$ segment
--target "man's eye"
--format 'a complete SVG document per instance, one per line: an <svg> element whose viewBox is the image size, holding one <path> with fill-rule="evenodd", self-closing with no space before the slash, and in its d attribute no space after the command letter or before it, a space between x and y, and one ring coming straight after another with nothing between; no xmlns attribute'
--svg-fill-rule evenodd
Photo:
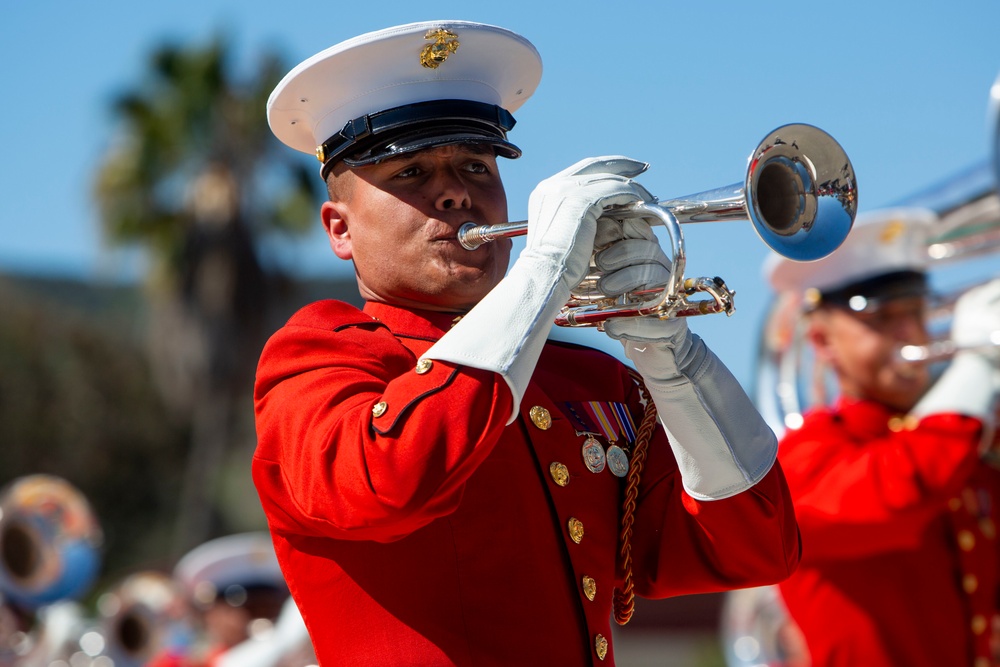
<svg viewBox="0 0 1000 667"><path fill-rule="evenodd" d="M419 167L415 166L411 166L402 170L396 174L396 178L410 178L419 175L420 171Z"/></svg>
<svg viewBox="0 0 1000 667"><path fill-rule="evenodd" d="M489 172L489 168L485 163L481 162L473 162L466 165L466 170L478 174L485 174Z"/></svg>

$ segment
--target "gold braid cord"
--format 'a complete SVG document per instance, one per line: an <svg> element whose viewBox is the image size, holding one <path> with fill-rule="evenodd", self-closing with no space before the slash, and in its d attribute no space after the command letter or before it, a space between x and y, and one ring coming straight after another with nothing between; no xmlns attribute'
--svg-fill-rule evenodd
<svg viewBox="0 0 1000 667"><path fill-rule="evenodd" d="M622 626L629 622L634 612L634 590L632 569L631 538L638 491L649 442L656 427L657 419L656 409L640 375L636 372L630 369L630 374L638 386L641 395L645 403L645 410L635 441L624 495L619 554L621 558L621 566L624 573L624 583L621 589L615 588L613 595L613 609L615 621Z"/></svg>

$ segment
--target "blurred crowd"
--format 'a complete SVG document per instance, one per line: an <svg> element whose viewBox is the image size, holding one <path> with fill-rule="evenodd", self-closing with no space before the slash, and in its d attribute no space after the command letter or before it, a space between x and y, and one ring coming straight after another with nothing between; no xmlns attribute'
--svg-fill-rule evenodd
<svg viewBox="0 0 1000 667"><path fill-rule="evenodd" d="M0 667L304 667L317 664L302 620L281 576L269 535L265 532L229 535L203 543L180 558L171 571L136 570L105 590L95 590L101 563L102 530L86 498L67 480L45 474L14 479L4 490L0 502Z"/></svg>

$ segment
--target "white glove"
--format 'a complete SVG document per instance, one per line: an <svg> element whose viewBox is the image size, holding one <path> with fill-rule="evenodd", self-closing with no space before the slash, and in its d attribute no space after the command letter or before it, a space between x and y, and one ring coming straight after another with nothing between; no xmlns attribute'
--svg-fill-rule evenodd
<svg viewBox="0 0 1000 667"><path fill-rule="evenodd" d="M604 248L594 254L595 267L603 274L597 283L597 289L606 296L618 296L631 291L662 286L669 282L671 263L663 251L655 234L647 221L640 218L626 218L621 221L602 217L598 222L594 248Z"/></svg>
<svg viewBox="0 0 1000 667"><path fill-rule="evenodd" d="M689 333L685 318L661 320L649 317L612 319L605 323L605 333L622 342L626 354L643 378L665 429L687 493L698 500L722 499L746 490L763 478L773 465L777 452L777 440L735 378L698 336Z"/></svg>
<svg viewBox="0 0 1000 667"><path fill-rule="evenodd" d="M911 411L914 416L920 417L937 413L956 413L978 418L988 425L993 423L995 402L1000 390L1000 347L990 344L991 336L1000 335L1000 278L966 292L957 302L953 314L951 337L960 350L938 380Z"/></svg>
<svg viewBox="0 0 1000 667"><path fill-rule="evenodd" d="M529 219L526 247L505 278L457 324L422 356L428 359L436 359L496 372L504 377L513 393L513 408L508 424L517 417L520 402L555 318L568 299L571 291L588 273L598 219L606 207L627 205L653 198L644 188L630 179L642 173L649 165L621 156L610 156L583 160L540 183L531 194L529 201Z"/></svg>

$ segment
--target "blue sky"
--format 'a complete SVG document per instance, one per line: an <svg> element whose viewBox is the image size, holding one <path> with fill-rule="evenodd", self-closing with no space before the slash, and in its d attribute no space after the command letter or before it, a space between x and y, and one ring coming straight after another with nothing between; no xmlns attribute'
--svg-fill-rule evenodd
<svg viewBox="0 0 1000 667"><path fill-rule="evenodd" d="M503 164L511 219L524 219L528 195L536 182L586 156L620 153L652 163L642 182L659 198L672 198L742 181L749 152L774 127L791 122L813 123L831 133L847 150L858 176L862 211L897 203L987 158L993 137L987 127L987 92L1000 71L1000 3L990 0L955 3L928 2L746 2L604 1L483 3L443 0L430 4L391 0L369 3L188 0L154 3L94 0L90 3L6 0L0 22L2 191L0 195L0 271L52 272L100 279L117 278L134 271L134 258L103 247L89 191L96 164L113 139L108 102L116 91L135 85L145 65L145 54L166 38L199 45L222 30L247 63L260 48L276 49L295 63L345 38L394 24L444 18L483 21L513 29L534 42L543 57L544 73L538 93L521 108L511 137L525 152L523 159ZM685 225L689 275L721 275L736 292L737 314L697 318L690 321L746 386L752 378L757 335L771 296L759 273L768 251L746 223ZM317 233L291 249L296 262L314 274L350 270L333 257ZM602 335L586 331L581 340L605 347Z"/></svg>

